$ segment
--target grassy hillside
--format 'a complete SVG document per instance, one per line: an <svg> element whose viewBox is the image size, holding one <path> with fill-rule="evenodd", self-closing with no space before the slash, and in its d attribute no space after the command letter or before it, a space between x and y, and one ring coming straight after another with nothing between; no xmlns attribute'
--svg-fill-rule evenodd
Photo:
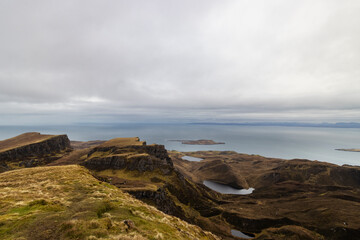
<svg viewBox="0 0 360 240"><path fill-rule="evenodd" d="M89 171L82 167L75 165L68 166L40 167L10 171L0 174L0 233L0 239L34 239L38 240L45 239L217 239L215 236L177 218L169 216L123 192L114 186L99 181L92 176Z"/></svg>
<svg viewBox="0 0 360 240"><path fill-rule="evenodd" d="M137 137L133 137L131 138L115 138L107 141L100 145L100 147L112 147L117 146L115 147L132 146L141 146L147 144L143 141L139 141L141 140Z"/></svg>

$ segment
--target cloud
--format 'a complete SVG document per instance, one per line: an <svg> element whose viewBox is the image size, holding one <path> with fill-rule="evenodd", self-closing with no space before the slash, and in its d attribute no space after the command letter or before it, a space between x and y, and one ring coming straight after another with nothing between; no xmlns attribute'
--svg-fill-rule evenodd
<svg viewBox="0 0 360 240"><path fill-rule="evenodd" d="M357 118L360 112L360 69L360 31L358 27L360 3L355 0L341 2L333 0L313 1L250 1L246 0L238 1L115 1L111 0L99 1L24 1L1 1L0 6L0 28L2 32L0 47L0 111L5 123L16 116L19 122L46 121L49 116L58 121L75 121L92 118L96 121L115 121L119 118L130 121L141 119L157 121L224 120L234 121L246 119L264 120L277 119L327 121L347 120Z"/></svg>

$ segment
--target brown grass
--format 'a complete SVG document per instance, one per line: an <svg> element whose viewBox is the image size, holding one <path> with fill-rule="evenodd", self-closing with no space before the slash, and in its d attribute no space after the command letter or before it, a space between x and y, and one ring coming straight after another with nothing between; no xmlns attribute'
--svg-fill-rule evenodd
<svg viewBox="0 0 360 240"><path fill-rule="evenodd" d="M114 146L119 147L135 145L145 145L145 142L140 140L138 137L134 137L130 138L115 138L105 142L106 143L101 144L100 147L109 147Z"/></svg>
<svg viewBox="0 0 360 240"><path fill-rule="evenodd" d="M0 239L27 239L31 240L52 239L217 239L215 236L177 218L169 216L123 192L114 186L96 180L85 168L75 165L68 166L40 167L10 171L0 174ZM135 223L130 229L125 220Z"/></svg>

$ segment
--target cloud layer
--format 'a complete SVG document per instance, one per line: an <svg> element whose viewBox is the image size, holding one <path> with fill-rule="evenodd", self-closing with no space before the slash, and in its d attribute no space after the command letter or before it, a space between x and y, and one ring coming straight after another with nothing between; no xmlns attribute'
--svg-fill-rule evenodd
<svg viewBox="0 0 360 240"><path fill-rule="evenodd" d="M357 25L360 21L360 2L356 0L341 2L334 0L312 1L261 0L223 1L179 1L171 0L145 1L117 1L113 0L61 1L46 0L40 1L1 1L0 6L0 27L1 31L0 58L0 124L55 121L60 122L93 121L232 121L256 120L303 121L357 121L360 117L360 29Z"/></svg>

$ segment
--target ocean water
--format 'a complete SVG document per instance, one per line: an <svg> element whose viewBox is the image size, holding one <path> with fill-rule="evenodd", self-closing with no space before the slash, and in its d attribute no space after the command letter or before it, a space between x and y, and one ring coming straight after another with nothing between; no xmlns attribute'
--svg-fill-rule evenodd
<svg viewBox="0 0 360 240"><path fill-rule="evenodd" d="M261 156L289 159L297 158L324 161L340 165L346 164L355 165L360 165L360 152L352 152L336 151L335 148L360 148L360 128L333 128L299 127L263 126L245 126L211 125L171 124L99 124L97 125L46 126L0 126L0 140L12 137L25 132L35 131L47 134L67 134L71 140L78 140L82 141L93 140L106 140L117 137L132 137L136 136L145 141L149 144L153 143L162 144L169 150L187 151L210 150L232 150L241 153L263 155ZM196 140L199 139L209 139L226 143L219 145L188 145L168 140Z"/></svg>

